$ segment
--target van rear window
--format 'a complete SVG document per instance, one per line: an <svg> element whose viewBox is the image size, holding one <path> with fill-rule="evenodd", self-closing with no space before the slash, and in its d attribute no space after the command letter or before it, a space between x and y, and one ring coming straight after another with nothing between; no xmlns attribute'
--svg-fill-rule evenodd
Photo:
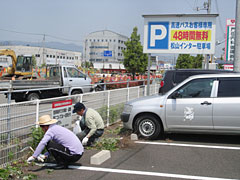
<svg viewBox="0 0 240 180"><path fill-rule="evenodd" d="M174 79L174 83L176 83L176 84L180 83L186 79L193 74L189 72L176 72L175 75Z"/></svg>

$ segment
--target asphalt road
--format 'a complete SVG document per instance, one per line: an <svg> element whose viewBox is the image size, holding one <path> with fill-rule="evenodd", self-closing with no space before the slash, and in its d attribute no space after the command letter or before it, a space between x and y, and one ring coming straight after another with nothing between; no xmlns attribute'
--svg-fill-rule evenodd
<svg viewBox="0 0 240 180"><path fill-rule="evenodd" d="M46 173L46 170L39 168L33 170L38 173L38 179L50 180L51 179L77 179L88 180L120 180L124 179L133 180L150 180L191 179L201 179L215 180L240 179L240 158L239 154L240 148L240 140L239 136L186 135L175 134L173 135L168 135L165 140L149 141L142 141L126 149L122 149L111 153L112 157L101 165L97 166L90 165L90 156L96 153L96 150L86 150L81 160L69 169L65 170L54 170L51 174Z"/></svg>

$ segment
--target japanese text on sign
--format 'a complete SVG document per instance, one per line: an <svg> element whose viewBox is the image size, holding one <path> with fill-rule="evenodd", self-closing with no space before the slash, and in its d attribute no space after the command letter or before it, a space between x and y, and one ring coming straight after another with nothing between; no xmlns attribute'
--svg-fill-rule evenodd
<svg viewBox="0 0 240 180"><path fill-rule="evenodd" d="M72 100L65 100L63 101L53 102L52 105L52 115L53 119L57 119L58 121L58 123L57 124L62 126L65 127L69 128L71 127L72 113Z"/></svg>
<svg viewBox="0 0 240 180"><path fill-rule="evenodd" d="M170 15L145 15L144 36L144 53L179 53L212 54L215 52L215 39L216 19L217 15Z"/></svg>

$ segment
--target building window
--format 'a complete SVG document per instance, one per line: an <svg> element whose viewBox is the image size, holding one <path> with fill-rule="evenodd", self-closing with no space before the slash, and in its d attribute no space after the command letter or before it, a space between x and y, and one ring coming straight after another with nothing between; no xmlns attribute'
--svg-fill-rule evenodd
<svg viewBox="0 0 240 180"><path fill-rule="evenodd" d="M111 42L111 38L109 41Z"/></svg>
<svg viewBox="0 0 240 180"><path fill-rule="evenodd" d="M99 42L99 38L97 41Z"/></svg>
<svg viewBox="0 0 240 180"><path fill-rule="evenodd" d="M52 58L52 55L50 55L50 58Z"/></svg>
<svg viewBox="0 0 240 180"><path fill-rule="evenodd" d="M113 41L116 42L115 38Z"/></svg>
<svg viewBox="0 0 240 180"><path fill-rule="evenodd" d="M102 43L104 41L102 38Z"/></svg>
<svg viewBox="0 0 240 180"><path fill-rule="evenodd" d="M90 41L91 43L91 38Z"/></svg>
<svg viewBox="0 0 240 180"><path fill-rule="evenodd" d="M119 40L118 42L120 43L122 41Z"/></svg>
<svg viewBox="0 0 240 180"><path fill-rule="evenodd" d="M53 58L55 58L55 55L53 55Z"/></svg>
<svg viewBox="0 0 240 180"><path fill-rule="evenodd" d="M62 59L62 56L60 56L60 59Z"/></svg>
<svg viewBox="0 0 240 180"><path fill-rule="evenodd" d="M109 40L105 39L106 42Z"/></svg>
<svg viewBox="0 0 240 180"><path fill-rule="evenodd" d="M49 55L46 55L46 57L49 57Z"/></svg>
<svg viewBox="0 0 240 180"><path fill-rule="evenodd" d="M59 56L56 57L59 59Z"/></svg>

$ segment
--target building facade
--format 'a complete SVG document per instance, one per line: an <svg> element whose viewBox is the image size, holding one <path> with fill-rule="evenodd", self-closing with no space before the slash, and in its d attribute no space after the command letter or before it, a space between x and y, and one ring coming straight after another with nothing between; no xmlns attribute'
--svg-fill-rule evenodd
<svg viewBox="0 0 240 180"><path fill-rule="evenodd" d="M123 62L124 57L123 54L122 50L123 50L127 49L124 43L128 40L128 37L119 34L112 31L106 30L101 30L103 31L98 31L91 33L85 38L83 47L84 55L83 60L88 61L95 63L104 63L108 64L109 62L114 63L118 63Z"/></svg>
<svg viewBox="0 0 240 180"><path fill-rule="evenodd" d="M21 55L34 55L36 59L37 65L37 66L41 66L43 64L62 64L75 65L80 66L82 61L82 54L81 52L69 51L56 49L39 47L23 46L0 46L0 49L10 49L15 51L16 55L16 56ZM6 65L12 64L11 62L11 58L8 58L8 60L3 59L4 64L3 68ZM1 59L3 58L7 58L5 57L1 57Z"/></svg>

